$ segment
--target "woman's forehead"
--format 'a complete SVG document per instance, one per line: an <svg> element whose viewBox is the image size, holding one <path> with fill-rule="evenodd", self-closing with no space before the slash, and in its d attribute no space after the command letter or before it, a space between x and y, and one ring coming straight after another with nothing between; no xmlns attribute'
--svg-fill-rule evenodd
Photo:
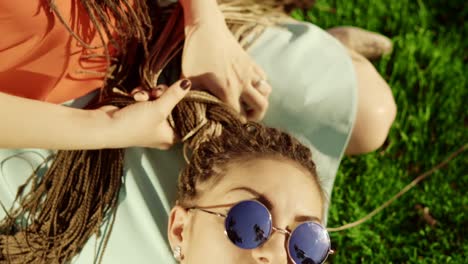
<svg viewBox="0 0 468 264"><path fill-rule="evenodd" d="M249 199L256 198L254 193L260 194L264 196L279 210L284 209L308 212L317 210L321 211L322 203L322 199L320 190L310 172L297 163L283 159L259 158L249 160L246 162L235 162L228 165L216 184L207 188L203 191L199 201L206 204L235 202L240 199ZM252 192L246 191L246 189L254 190Z"/></svg>
<svg viewBox="0 0 468 264"><path fill-rule="evenodd" d="M268 188L274 188L279 184L297 188L301 186L308 187L315 184L314 176L306 169L302 166L295 162L287 160L283 158L269 157L257 158L247 160L243 162L240 161L227 165L219 185L222 188L229 188L234 185L245 184L250 185L264 191L268 191Z"/></svg>

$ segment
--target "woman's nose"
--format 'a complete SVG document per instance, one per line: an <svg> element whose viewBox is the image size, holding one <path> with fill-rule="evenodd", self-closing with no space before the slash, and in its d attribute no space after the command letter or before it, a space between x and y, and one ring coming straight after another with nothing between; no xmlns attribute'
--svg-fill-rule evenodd
<svg viewBox="0 0 468 264"><path fill-rule="evenodd" d="M287 235L277 232L273 232L270 238L263 244L259 247L252 250L252 255L256 262L256 263L267 264L284 264L288 263L288 255L286 251L286 247Z"/></svg>

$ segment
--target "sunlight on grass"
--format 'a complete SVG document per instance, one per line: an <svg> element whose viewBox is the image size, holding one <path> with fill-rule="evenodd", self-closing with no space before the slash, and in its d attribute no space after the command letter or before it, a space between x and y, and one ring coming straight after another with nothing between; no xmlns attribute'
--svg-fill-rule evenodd
<svg viewBox="0 0 468 264"><path fill-rule="evenodd" d="M329 226L334 227L359 219L390 198L417 176L443 160L451 153L468 142L468 98L467 94L468 56L468 25L466 21L468 10L465 6L465 1L443 1L427 0L411 1L317 0L314 8L307 12L296 11L294 17L309 21L323 28L344 25L352 25L383 33L391 38L394 43L394 52L373 64L390 84L398 106L398 115L384 148L375 153L345 159L337 176L330 214ZM467 154L463 153L444 168L428 178L381 213L362 225L350 230L331 234L332 246L338 251L330 260L334 263L465 263L468 250L468 216L468 173ZM430 215L438 222L433 228L424 220L421 212L416 209L417 205L429 208Z"/></svg>

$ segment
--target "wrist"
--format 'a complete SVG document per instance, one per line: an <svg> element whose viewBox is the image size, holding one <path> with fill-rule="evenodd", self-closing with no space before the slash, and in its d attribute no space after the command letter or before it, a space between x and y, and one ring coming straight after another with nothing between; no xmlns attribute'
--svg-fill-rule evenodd
<svg viewBox="0 0 468 264"><path fill-rule="evenodd" d="M99 145L99 149L104 149L123 148L128 146L126 145L121 134L121 129L117 127L112 115L102 110L97 109L95 110L88 110L88 115L90 120L92 120L93 127L95 127L95 137L96 141L95 145Z"/></svg>
<svg viewBox="0 0 468 264"><path fill-rule="evenodd" d="M179 0L183 8L184 14L184 22L186 27L188 27L207 22L214 23L219 23L220 19L224 24L224 17L218 5L216 0Z"/></svg>

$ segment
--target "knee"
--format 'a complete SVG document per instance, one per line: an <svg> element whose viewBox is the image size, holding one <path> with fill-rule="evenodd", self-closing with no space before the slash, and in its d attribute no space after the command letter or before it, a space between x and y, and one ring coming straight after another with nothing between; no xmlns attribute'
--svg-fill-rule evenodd
<svg viewBox="0 0 468 264"><path fill-rule="evenodd" d="M370 119L366 122L372 122L372 124L366 124L370 129L370 137L372 142L369 142L369 151L373 151L376 150L382 146L386 140L391 127L395 119L397 112L397 108L392 96L389 96L388 100L384 102L374 110L374 113L370 113L370 117L367 118Z"/></svg>
<svg viewBox="0 0 468 264"><path fill-rule="evenodd" d="M381 147L387 139L389 131L395 119L397 112L397 107L391 93L385 100L381 100L372 107L366 107L366 109L359 109L355 124L346 153L349 154L362 154L374 151Z"/></svg>
<svg viewBox="0 0 468 264"><path fill-rule="evenodd" d="M388 135L390 128L396 118L397 109L392 92L388 84L380 75L371 63L360 55L353 52L351 53L358 83L358 106L356 119L351 138L346 153L351 154L360 154L374 151L383 145Z"/></svg>

